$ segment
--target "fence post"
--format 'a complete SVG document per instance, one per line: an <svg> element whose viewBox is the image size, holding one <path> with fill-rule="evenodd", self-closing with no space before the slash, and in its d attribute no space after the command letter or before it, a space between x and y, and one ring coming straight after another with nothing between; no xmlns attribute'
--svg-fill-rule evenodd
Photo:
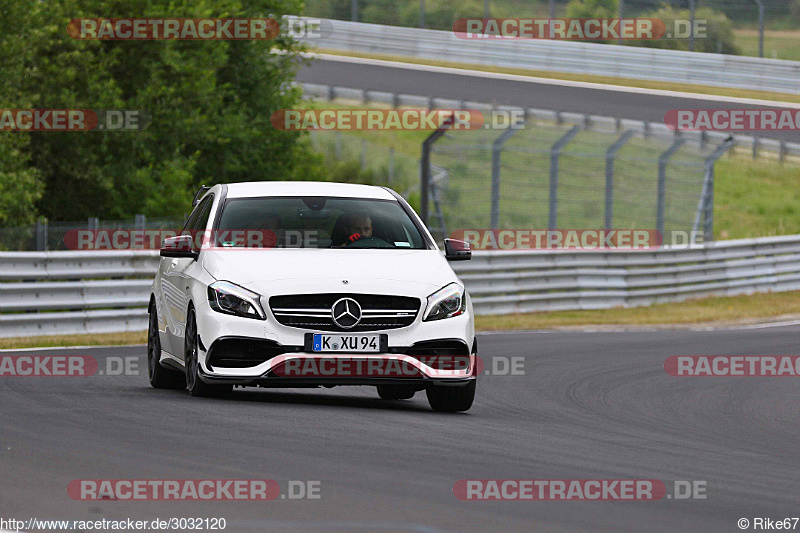
<svg viewBox="0 0 800 533"><path fill-rule="evenodd" d="M580 124L574 126L553 144L550 150L550 180L549 203L549 218L548 229L557 229L557 204L558 176L558 166L559 156L562 149L577 133L581 131L582 127Z"/></svg>
<svg viewBox="0 0 800 533"><path fill-rule="evenodd" d="M606 153L606 172L605 195L605 218L604 225L605 229L610 230L613 226L613 195L614 173L614 165L616 153L621 149L623 145L627 143L631 137L635 134L635 130L626 130L608 149Z"/></svg>
<svg viewBox="0 0 800 533"><path fill-rule="evenodd" d="M337 129L335 137L335 158L337 161L341 160L341 131Z"/></svg>
<svg viewBox="0 0 800 533"><path fill-rule="evenodd" d="M146 219L145 215L141 214L137 214L135 215L134 224L134 229L139 230L144 230L146 225Z"/></svg>
<svg viewBox="0 0 800 533"><path fill-rule="evenodd" d="M514 135L518 131L517 124L513 124L505 130L493 141L492 150L492 165L491 188L491 212L490 219L491 229L495 230L498 229L499 219L500 177L501 165L501 156L502 148L506 141Z"/></svg>
<svg viewBox="0 0 800 533"><path fill-rule="evenodd" d="M48 231L48 222L46 219L36 220L36 251L47 251Z"/></svg>
<svg viewBox="0 0 800 533"><path fill-rule="evenodd" d="M422 151L420 163L421 197L420 216L424 224L427 224L429 208L429 190L431 183L431 174L430 153L435 142L446 133L447 129L453 124L455 115L451 114L442 124L441 128L434 131L422 142Z"/></svg>
<svg viewBox="0 0 800 533"><path fill-rule="evenodd" d="M657 229L663 238L664 234L665 198L666 168L669 158L688 140L684 137L678 137L668 149L659 156L658 163L657 207L656 220Z"/></svg>
<svg viewBox="0 0 800 533"><path fill-rule="evenodd" d="M714 195L714 169L716 161L727 151L732 147L734 143L732 139L728 139L715 149L709 157L704 162L705 173L703 187L696 214L694 224L692 230L693 234L698 231L701 216L704 224L703 230L704 236L703 241L708 242L713 240L713 217Z"/></svg>
<svg viewBox="0 0 800 533"><path fill-rule="evenodd" d="M394 180L395 174L395 158L394 147L390 145L389 149L388 162L388 182L390 186L392 185Z"/></svg>
<svg viewBox="0 0 800 533"><path fill-rule="evenodd" d="M88 230L95 231L99 230L99 221L98 217L89 217L87 223L87 228Z"/></svg>
<svg viewBox="0 0 800 533"><path fill-rule="evenodd" d="M360 167L362 171L366 171L366 160L367 142L366 140L362 140L360 159Z"/></svg>

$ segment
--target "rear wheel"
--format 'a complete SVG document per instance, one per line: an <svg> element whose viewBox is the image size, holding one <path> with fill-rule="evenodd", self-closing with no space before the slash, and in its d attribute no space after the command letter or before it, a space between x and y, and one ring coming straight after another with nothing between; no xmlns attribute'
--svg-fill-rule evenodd
<svg viewBox="0 0 800 533"><path fill-rule="evenodd" d="M449 412L458 412L467 411L473 403L476 389L476 380L472 380L465 386L432 386L425 391L431 407L434 411Z"/></svg>
<svg viewBox="0 0 800 533"><path fill-rule="evenodd" d="M400 385L378 385L377 388L378 393L381 399L386 400L403 400L412 398L416 391L413 387Z"/></svg>
<svg viewBox="0 0 800 533"><path fill-rule="evenodd" d="M191 308L187 316L184 347L184 357L186 374L185 385L189 392L192 396L207 397L223 395L232 391L232 385L214 385L208 384L201 380L199 376L198 345L198 339L195 312Z"/></svg>
<svg viewBox="0 0 800 533"><path fill-rule="evenodd" d="M185 381L184 377L180 372L172 371L161 366L160 362L161 350L159 333L157 312L154 304L149 311L148 341L147 343L148 365L148 373L149 381L152 387L160 389L181 389L185 387Z"/></svg>

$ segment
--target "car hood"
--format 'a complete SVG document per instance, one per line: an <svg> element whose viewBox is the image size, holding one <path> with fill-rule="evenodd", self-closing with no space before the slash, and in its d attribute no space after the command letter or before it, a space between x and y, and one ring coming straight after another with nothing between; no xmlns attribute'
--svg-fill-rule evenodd
<svg viewBox="0 0 800 533"><path fill-rule="evenodd" d="M458 279L441 253L436 250L378 250L364 249L342 250L320 249L231 249L203 251L203 266L215 279L233 282L265 296L322 292L342 292L390 294L416 296L423 298L447 284Z"/></svg>

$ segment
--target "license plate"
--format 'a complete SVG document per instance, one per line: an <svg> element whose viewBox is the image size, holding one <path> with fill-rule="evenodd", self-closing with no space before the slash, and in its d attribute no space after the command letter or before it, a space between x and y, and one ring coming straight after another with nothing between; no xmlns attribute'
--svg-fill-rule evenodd
<svg viewBox="0 0 800 533"><path fill-rule="evenodd" d="M313 334L312 352L380 352L380 335L339 335Z"/></svg>

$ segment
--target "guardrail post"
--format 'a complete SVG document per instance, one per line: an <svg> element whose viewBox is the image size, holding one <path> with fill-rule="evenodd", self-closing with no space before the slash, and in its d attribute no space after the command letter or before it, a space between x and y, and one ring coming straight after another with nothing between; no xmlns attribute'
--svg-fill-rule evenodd
<svg viewBox="0 0 800 533"><path fill-rule="evenodd" d="M785 161L786 153L786 145L785 141L781 141L779 147L779 161L782 165Z"/></svg>
<svg viewBox="0 0 800 533"><path fill-rule="evenodd" d="M513 124L505 130L493 141L492 150L491 207L491 229L495 230L498 229L499 219L500 177L501 169L501 158L502 148L506 141L512 137L519 130L515 124Z"/></svg>
<svg viewBox="0 0 800 533"><path fill-rule="evenodd" d="M666 167L669 159L686 141L686 137L678 137L668 149L662 153L658 160L658 177L656 225L663 238L664 232L665 199Z"/></svg>
<svg viewBox="0 0 800 533"><path fill-rule="evenodd" d="M630 140L631 137L635 134L635 130L626 130L608 149L606 153L606 173L605 196L605 229L610 230L613 226L613 194L614 172L614 163L616 154L619 149Z"/></svg>
<svg viewBox="0 0 800 533"><path fill-rule="evenodd" d="M454 115L450 115L442 124L442 128L436 130L429 135L422 144L422 151L420 164L421 188L421 196L420 217L427 226L429 207L429 189L431 185L431 174L430 153L435 142L446 133L447 129L454 123Z"/></svg>
<svg viewBox="0 0 800 533"><path fill-rule="evenodd" d="M759 136L754 136L752 139L752 160L756 160L758 155L758 151L760 140Z"/></svg>
<svg viewBox="0 0 800 533"><path fill-rule="evenodd" d="M342 148L341 143L342 139L340 130L336 130L335 141L335 158L337 161L341 160L341 150Z"/></svg>
<svg viewBox="0 0 800 533"><path fill-rule="evenodd" d="M549 216L548 229L557 229L557 212L558 168L559 156L562 149L582 129L582 125L575 125L564 135L553 144L550 150L550 180L549 203Z"/></svg>

